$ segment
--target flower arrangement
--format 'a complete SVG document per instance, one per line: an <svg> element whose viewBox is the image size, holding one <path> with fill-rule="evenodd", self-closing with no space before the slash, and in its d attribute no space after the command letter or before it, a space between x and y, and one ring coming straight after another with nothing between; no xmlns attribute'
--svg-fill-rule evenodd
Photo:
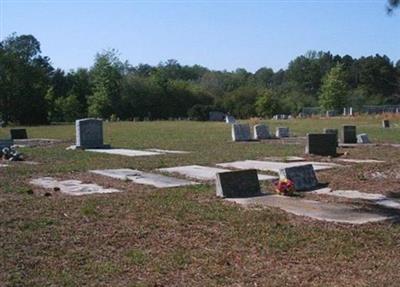
<svg viewBox="0 0 400 287"><path fill-rule="evenodd" d="M280 179L276 184L276 191L277 193L289 196L293 194L295 191L295 187L293 181L285 178L284 179Z"/></svg>

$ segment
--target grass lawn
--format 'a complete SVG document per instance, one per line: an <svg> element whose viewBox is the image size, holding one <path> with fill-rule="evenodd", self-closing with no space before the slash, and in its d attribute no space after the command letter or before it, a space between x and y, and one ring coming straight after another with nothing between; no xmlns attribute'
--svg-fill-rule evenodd
<svg viewBox="0 0 400 287"><path fill-rule="evenodd" d="M174 154L134 158L64 149L74 142L74 125L27 127L29 137L62 139L63 143L48 147L22 148L29 160L38 161L39 165L16 163L0 170L0 286L398 286L400 281L400 225L391 221L357 226L321 222L291 215L277 209L245 209L216 198L214 186L206 184L184 188L158 189L90 174L86 170L105 168L130 168L148 171L158 168L192 164L207 165L236 160L259 159L270 156L303 156L304 144L282 144L279 140L266 143L231 143L230 126L224 123L166 121L162 122L122 122L105 124L105 142L113 146L136 149L155 148L191 151L191 154ZM319 179L330 183L333 188L348 189L356 188L360 191L400 195L400 148L385 146L376 146L339 150L349 153L348 158L385 159L385 164L358 164L317 174ZM267 122L272 130L277 126L289 126L292 132L300 137L309 132L320 132L324 128L338 128L343 124L357 124L359 134L366 131L373 142L400 143L400 118L391 119L392 129L381 129L381 118L369 117L359 117L351 119L311 119ZM50 176L60 179L78 179L126 191L121 193L73 197L62 195L54 191L45 197L46 191L29 185L29 180L41 176ZM389 178L369 178L375 172L385 173ZM0 138L8 137L8 128L0 130ZM272 191L272 185L265 182L262 189ZM318 197L322 201L330 201L338 199Z"/></svg>

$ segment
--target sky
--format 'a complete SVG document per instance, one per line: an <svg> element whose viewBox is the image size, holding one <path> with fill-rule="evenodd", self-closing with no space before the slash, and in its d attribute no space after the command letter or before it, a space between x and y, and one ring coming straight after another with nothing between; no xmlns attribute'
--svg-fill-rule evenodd
<svg viewBox="0 0 400 287"><path fill-rule="evenodd" d="M232 71L240 67L252 72L262 67L269 67L275 70L285 69L290 61L310 50L329 51L333 54L346 55L357 57L379 54L385 54L394 62L400 61L400 8L392 16L388 16L385 9L386 0L362 0L358 1L346 0L317 0L211 1L188 1L80 0L0 0L0 37L1 41L15 31L18 35L31 34L40 41L43 55L49 56L53 66L68 70L80 67L90 67L93 63L96 53L113 48L118 50L121 60L128 60L133 66L143 63L154 65L169 59L175 59L184 65L200 64L211 69Z"/></svg>

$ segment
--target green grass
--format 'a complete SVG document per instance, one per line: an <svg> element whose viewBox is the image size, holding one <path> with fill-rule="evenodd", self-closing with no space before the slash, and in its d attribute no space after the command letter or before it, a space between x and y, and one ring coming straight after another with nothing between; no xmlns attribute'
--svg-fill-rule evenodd
<svg viewBox="0 0 400 287"><path fill-rule="evenodd" d="M68 151L64 149L74 141L74 126L70 125L27 128L30 137L54 138L68 141L55 146L21 149L30 159L41 163L37 166L17 164L0 170L0 286L242 286L378 286L395 286L399 280L398 270L400 266L399 252L400 228L398 224L382 223L353 226L320 222L290 215L276 209L252 210L244 209L216 198L214 185L205 185L161 190L117 180L111 180L86 173L88 169L109 168L132 168L142 170L152 170L156 168L190 164L213 165L220 162L249 159L260 159L270 156L303 156L304 145L283 145L278 142L268 143L231 143L230 126L223 123L166 121L161 122L121 122L105 124L105 141L113 146L138 149L159 148L191 151L190 154L132 158L79 151ZM341 189L359 188L368 192L390 191L399 193L400 185L395 177L384 181L370 180L366 174L372 170L395 171L400 169L398 149L386 147L347 149L351 157L384 159L388 162L383 165L358 165L351 168L321 173L320 178ZM356 123L359 132L367 132L372 140L378 142L400 142L400 130L397 119L392 119L392 129L381 129L381 118L363 117L352 119L311 119L267 122L273 131L275 126L289 126L292 132L300 136L327 128L337 128L344 124ZM92 182L126 191L121 193L73 197L63 196L56 192L44 197L44 190L30 186L29 180L39 176L48 176ZM0 138L8 136L8 129L0 129ZM262 188L272 190L272 185L264 184Z"/></svg>

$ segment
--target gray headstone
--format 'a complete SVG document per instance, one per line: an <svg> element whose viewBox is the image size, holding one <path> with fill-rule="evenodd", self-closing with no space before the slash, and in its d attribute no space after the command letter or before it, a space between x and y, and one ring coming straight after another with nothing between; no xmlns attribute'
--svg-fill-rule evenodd
<svg viewBox="0 0 400 287"><path fill-rule="evenodd" d="M26 139L28 138L26 129L10 129L10 135L11 139Z"/></svg>
<svg viewBox="0 0 400 287"><path fill-rule="evenodd" d="M224 121L225 117L225 114L221 112L216 111L213 111L209 112L209 121Z"/></svg>
<svg viewBox="0 0 400 287"><path fill-rule="evenodd" d="M325 156L336 156L337 138L336 134L331 133L327 133L325 134L307 134L307 137L306 154L311 154Z"/></svg>
<svg viewBox="0 0 400 287"><path fill-rule="evenodd" d="M369 139L367 134L365 133L357 135L357 143L364 144L371 143Z"/></svg>
<svg viewBox="0 0 400 287"><path fill-rule="evenodd" d="M293 181L296 190L299 191L310 190L318 187L318 183L313 166L310 164L306 165L284 168L279 170L279 175L281 179L288 179Z"/></svg>
<svg viewBox="0 0 400 287"><path fill-rule="evenodd" d="M89 118L85 119L76 120L76 148L104 148L103 139L103 124L102 120L96 119Z"/></svg>
<svg viewBox="0 0 400 287"><path fill-rule="evenodd" d="M225 118L225 122L231 124L235 123L236 121L234 117L229 115L228 114Z"/></svg>
<svg viewBox="0 0 400 287"><path fill-rule="evenodd" d="M352 125L343 125L342 130L342 143L346 143L344 144L351 143L357 143L357 137L356 130L356 126Z"/></svg>
<svg viewBox="0 0 400 287"><path fill-rule="evenodd" d="M390 121L388 120L383 120L382 123L382 127L385 128L390 128Z"/></svg>
<svg viewBox="0 0 400 287"><path fill-rule="evenodd" d="M232 132L232 140L235 141L247 141L251 140L250 130L250 126L247 124L232 124L232 128L231 126Z"/></svg>
<svg viewBox="0 0 400 287"><path fill-rule="evenodd" d="M280 138L289 137L289 128L285 127L277 127L276 130L276 134L275 134L277 138Z"/></svg>
<svg viewBox="0 0 400 287"><path fill-rule="evenodd" d="M253 127L254 135L254 139L258 140L267 139L271 138L271 137L268 126L267 126L263 124L258 124Z"/></svg>
<svg viewBox="0 0 400 287"><path fill-rule="evenodd" d="M2 150L2 149L8 147L6 148L10 148L14 143L12 139L0 139L0 154Z"/></svg>
<svg viewBox="0 0 400 287"><path fill-rule="evenodd" d="M256 170L243 170L239 171L231 171L227 172L217 173L216 178L216 195L219 197L235 198L244 197L249 197L256 196L261 194L259 182Z"/></svg>

